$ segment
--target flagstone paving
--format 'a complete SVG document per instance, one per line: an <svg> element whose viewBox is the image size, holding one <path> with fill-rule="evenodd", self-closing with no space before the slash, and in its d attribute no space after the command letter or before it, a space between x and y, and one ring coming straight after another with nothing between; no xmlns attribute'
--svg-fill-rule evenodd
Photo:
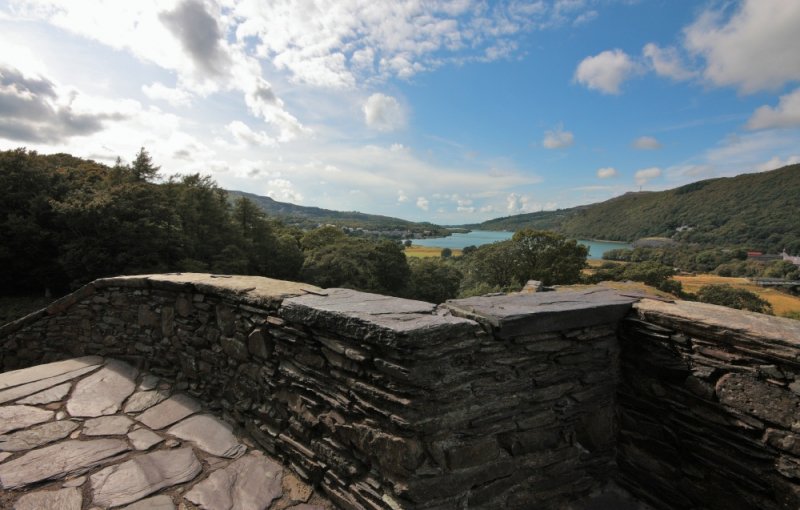
<svg viewBox="0 0 800 510"><path fill-rule="evenodd" d="M253 442L230 425L203 410L200 403L150 374L143 373L122 362L93 356L58 362L0 374L0 508L18 510L53 508L68 510L90 510L110 508L137 510L218 510L329 510L335 507L278 462L253 446Z"/></svg>

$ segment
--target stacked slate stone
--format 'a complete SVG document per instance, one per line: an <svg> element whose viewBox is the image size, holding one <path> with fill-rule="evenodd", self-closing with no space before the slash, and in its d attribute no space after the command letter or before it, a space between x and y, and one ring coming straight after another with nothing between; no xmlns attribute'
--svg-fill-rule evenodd
<svg viewBox="0 0 800 510"><path fill-rule="evenodd" d="M622 379L620 390L621 431L619 441L620 483L661 510L700 508L729 510L762 509L800 509L800 322L697 303L680 302L672 304L646 300L636 305L636 315L623 321L622 335Z"/></svg>

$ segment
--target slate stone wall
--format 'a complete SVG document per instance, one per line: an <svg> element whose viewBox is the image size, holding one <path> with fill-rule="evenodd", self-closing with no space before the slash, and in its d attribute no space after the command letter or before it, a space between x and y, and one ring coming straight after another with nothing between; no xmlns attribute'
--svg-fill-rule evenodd
<svg viewBox="0 0 800 510"><path fill-rule="evenodd" d="M619 482L635 494L659 509L680 509L763 510L800 508L800 322L696 303L679 302L672 304L646 300L635 305L635 313L623 320L621 329L622 377L619 392L621 427L618 442Z"/></svg>
<svg viewBox="0 0 800 510"><path fill-rule="evenodd" d="M346 509L558 508L603 485L614 472L615 396L618 356L616 326L632 301L603 290L456 300L443 306L339 289L323 289L260 278L213 278L208 275L153 275L100 280L24 319L0 328L0 361L4 370L87 354L117 358L170 379L218 413L247 430L260 445L289 464L304 479L319 484L333 502Z"/></svg>

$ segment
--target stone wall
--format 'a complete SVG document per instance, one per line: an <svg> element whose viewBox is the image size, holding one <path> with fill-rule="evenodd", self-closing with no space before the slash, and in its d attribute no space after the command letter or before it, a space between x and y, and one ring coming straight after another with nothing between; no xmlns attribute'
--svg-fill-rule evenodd
<svg viewBox="0 0 800 510"><path fill-rule="evenodd" d="M621 484L660 509L800 509L800 322L697 303L664 303L645 299L636 305L634 313L623 321L621 329L622 377L619 393L621 424L618 459Z"/></svg>
<svg viewBox="0 0 800 510"><path fill-rule="evenodd" d="M100 279L42 311L0 328L0 364L6 370L90 353L117 358L170 379L231 422L248 431L261 446L285 461L303 478L319 485L341 508L487 508L557 508L603 485L614 472L616 387L619 355L616 327L633 300L602 290L477 298L449 302L446 307L341 289L323 289L265 278L178 274Z"/></svg>

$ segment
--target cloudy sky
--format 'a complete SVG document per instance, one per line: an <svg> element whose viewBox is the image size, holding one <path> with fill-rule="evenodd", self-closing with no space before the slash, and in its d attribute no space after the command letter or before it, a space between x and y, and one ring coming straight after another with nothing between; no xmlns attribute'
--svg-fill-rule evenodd
<svg viewBox="0 0 800 510"><path fill-rule="evenodd" d="M630 191L666 189L704 178L760 171L800 161L800 8L798 0L695 1L691 0L271 0L0 0L0 149L24 147L45 153L66 152L112 164L118 155L128 162L143 145L166 173L209 173L220 185L296 203L453 224L599 201Z"/></svg>

